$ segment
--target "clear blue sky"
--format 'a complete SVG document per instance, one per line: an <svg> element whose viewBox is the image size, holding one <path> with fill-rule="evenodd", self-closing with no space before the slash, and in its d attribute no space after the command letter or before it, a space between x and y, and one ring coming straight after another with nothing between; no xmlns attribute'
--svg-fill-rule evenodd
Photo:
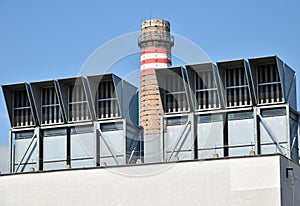
<svg viewBox="0 0 300 206"><path fill-rule="evenodd" d="M193 41L203 49L213 61L217 61L264 56L276 54L300 74L300 0L254 0L250 1L236 0L224 0L166 1L158 0L144 1L100 1L92 0L86 1L56 0L48 1L28 0L24 1L6 0L0 0L0 84L7 84L21 82L28 82L76 76L88 56L98 47L108 41L120 35L140 30L140 21L151 18L164 18L170 20L172 32L182 35ZM2 92L0 96L0 144L7 144L9 124L7 113Z"/></svg>

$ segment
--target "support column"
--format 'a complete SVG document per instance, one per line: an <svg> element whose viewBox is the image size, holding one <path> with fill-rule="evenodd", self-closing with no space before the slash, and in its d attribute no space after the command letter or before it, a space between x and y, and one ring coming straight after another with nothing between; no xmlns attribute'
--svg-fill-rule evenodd
<svg viewBox="0 0 300 206"><path fill-rule="evenodd" d="M36 127L35 129L37 145L37 161L36 159L37 163L36 163L37 165L37 171L42 171L43 169L43 137L40 127Z"/></svg>
<svg viewBox="0 0 300 206"><path fill-rule="evenodd" d="M191 136L193 143L192 141L193 146L192 148L194 156L194 159L198 159L198 146L197 142L198 144L197 137L198 139L197 134L197 120L193 111L189 116L190 116L191 124Z"/></svg>
<svg viewBox="0 0 300 206"><path fill-rule="evenodd" d="M228 145L229 147L228 143L229 145L228 132L228 120L227 113L224 113L223 116L223 136L224 152L224 157L229 156L229 150Z"/></svg>
<svg viewBox="0 0 300 206"><path fill-rule="evenodd" d="M100 142L99 127L99 123L95 121L94 124L94 129L95 145L95 157L96 165L94 166L100 166Z"/></svg>
<svg viewBox="0 0 300 206"><path fill-rule="evenodd" d="M290 117L289 108L289 104L286 104L286 130L287 138L286 136L287 140L287 157L291 159L291 148L292 150L291 145L292 147L291 142L290 125L291 127L290 122ZM280 145L278 141L278 145L280 148Z"/></svg>
<svg viewBox="0 0 300 206"><path fill-rule="evenodd" d="M14 151L13 146L13 140L12 131L10 128L9 133L9 173L11 173L11 175L14 171L14 159L13 155Z"/></svg>
<svg viewBox="0 0 300 206"><path fill-rule="evenodd" d="M127 143L126 145L127 137L127 132L126 123L126 119L123 119L122 124L123 122L123 138L124 136L123 141L123 151L124 149L123 156L123 165L126 165L127 163ZM129 165L129 162L128 163Z"/></svg>
<svg viewBox="0 0 300 206"><path fill-rule="evenodd" d="M253 114L254 120L254 126L255 124L254 132L255 138L254 136L255 140L255 153L257 154L261 154L261 150L260 135L260 118L259 116L260 112L257 107L253 107L253 111L254 115Z"/></svg>
<svg viewBox="0 0 300 206"><path fill-rule="evenodd" d="M71 127L67 127L67 133L66 148L67 146L66 151L67 160L66 165L72 166L71 165Z"/></svg>
<svg viewBox="0 0 300 206"><path fill-rule="evenodd" d="M160 128L161 126L160 130L161 134L160 133L161 139L161 148L160 146L161 152L161 160L162 162L165 161L167 157L165 149L165 144L166 146L165 142L164 133L166 129L165 127L167 126L163 123L165 123L164 115L161 115L160 120Z"/></svg>

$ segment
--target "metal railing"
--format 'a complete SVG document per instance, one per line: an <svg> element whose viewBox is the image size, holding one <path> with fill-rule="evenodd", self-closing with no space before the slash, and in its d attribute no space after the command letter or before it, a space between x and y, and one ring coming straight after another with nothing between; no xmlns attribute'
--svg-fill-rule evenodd
<svg viewBox="0 0 300 206"><path fill-rule="evenodd" d="M160 32L154 31L156 32L146 32L142 34L138 37L138 45L141 46L141 44L150 41L157 41L168 42L172 47L174 44L174 36L170 35L170 32Z"/></svg>

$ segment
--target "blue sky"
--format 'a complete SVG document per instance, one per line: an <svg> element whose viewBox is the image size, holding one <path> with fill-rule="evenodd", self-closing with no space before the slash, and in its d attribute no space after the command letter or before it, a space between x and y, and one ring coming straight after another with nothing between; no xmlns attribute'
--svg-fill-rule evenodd
<svg viewBox="0 0 300 206"><path fill-rule="evenodd" d="M170 20L172 32L183 36L191 40L204 50L213 62L217 61L273 55L277 55L298 73L300 73L300 1L294 0L256 0L248 1L244 0L176 1L116 1L73 1L69 0L37 1L29 0L25 1L5 0L0 0L0 84L7 84L21 82L29 82L75 76L79 73L81 66L93 51L106 42L120 35L139 30L141 21L151 18L162 18ZM3 96L1 91L0 98L0 144L7 144L9 123ZM138 58L133 58L132 65L139 65Z"/></svg>

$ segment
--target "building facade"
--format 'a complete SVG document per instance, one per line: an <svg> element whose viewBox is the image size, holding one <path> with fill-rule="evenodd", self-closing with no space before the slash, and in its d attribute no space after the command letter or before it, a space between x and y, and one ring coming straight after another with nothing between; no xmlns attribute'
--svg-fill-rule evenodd
<svg viewBox="0 0 300 206"><path fill-rule="evenodd" d="M0 176L0 197L2 206L20 205L29 204L33 206L46 205L103 205L107 206L124 205L132 206L139 205L172 205L176 206L189 205L202 205L247 206L259 205L270 206L295 206L300 205L300 181L300 165L280 155L274 155L222 158L207 160L182 161L175 163L175 162L138 165L128 165L110 168L73 169L63 171L8 175Z"/></svg>

